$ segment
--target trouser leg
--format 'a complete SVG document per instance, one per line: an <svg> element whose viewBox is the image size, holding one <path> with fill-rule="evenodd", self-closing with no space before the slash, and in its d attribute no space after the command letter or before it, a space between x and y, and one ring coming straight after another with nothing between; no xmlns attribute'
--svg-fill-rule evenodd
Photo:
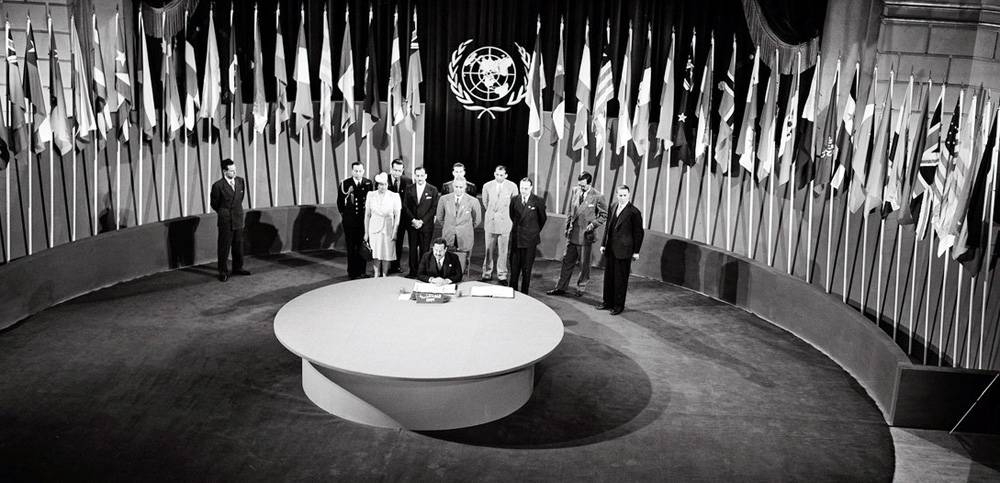
<svg viewBox="0 0 1000 483"><path fill-rule="evenodd" d="M510 268L508 284L513 290L517 291L520 283L521 283L521 276L522 254L519 248L515 248L511 250L510 257Z"/></svg>
<svg viewBox="0 0 1000 483"><path fill-rule="evenodd" d="M390 262L389 271L399 271L401 265L403 242L406 231L405 227L402 222L401 222L397 228L395 246L395 250L396 258Z"/></svg>
<svg viewBox="0 0 1000 483"><path fill-rule="evenodd" d="M228 266L228 262L229 252L232 241L233 231L226 228L220 227L218 232L217 249L217 256L218 274L224 274L229 273Z"/></svg>
<svg viewBox="0 0 1000 483"><path fill-rule="evenodd" d="M518 269L521 278L520 287L520 292L527 294L529 290L532 269L536 253L535 247L530 247L526 248L517 248L516 250L519 254L520 261Z"/></svg>
<svg viewBox="0 0 1000 483"><path fill-rule="evenodd" d="M623 308L625 303L631 266L631 259L626 259L624 260L615 260L616 266L617 264L615 275L615 307Z"/></svg>
<svg viewBox="0 0 1000 483"><path fill-rule="evenodd" d="M508 262L510 255L509 249L510 232L498 235L497 240L498 247L497 254L497 260L496 264L497 268L497 276L499 280L507 280L509 272L508 267Z"/></svg>
<svg viewBox="0 0 1000 483"><path fill-rule="evenodd" d="M361 230L352 230L345 231L348 268L348 273L349 277L354 278L363 274L366 272L365 262L360 255L360 247L363 240L363 235Z"/></svg>
<svg viewBox="0 0 1000 483"><path fill-rule="evenodd" d="M588 243L579 247L581 252L579 261L580 265L580 276L577 282L577 286L579 290L584 291L589 282L590 278L592 258L591 252L592 248L592 244Z"/></svg>
<svg viewBox="0 0 1000 483"><path fill-rule="evenodd" d="M603 293L602 302L608 306L614 306L615 301L614 284L616 269L616 264L614 259L608 251L606 258L606 265L603 283Z"/></svg>
<svg viewBox="0 0 1000 483"><path fill-rule="evenodd" d="M243 269L243 264L244 234L243 229L232 230L232 240L231 245L233 265L233 271L239 271Z"/></svg>
<svg viewBox="0 0 1000 483"><path fill-rule="evenodd" d="M482 268L482 278L487 279L492 277L494 262L494 257L497 257L498 253L497 246L499 238L499 234L490 232L485 232L485 256ZM497 262L498 270L500 262L498 258Z"/></svg>
<svg viewBox="0 0 1000 483"><path fill-rule="evenodd" d="M564 254L561 261L560 278L555 289L566 290L574 268L579 256L578 246L572 243L567 242Z"/></svg>
<svg viewBox="0 0 1000 483"><path fill-rule="evenodd" d="M414 275L417 273L419 261L422 255L421 248L421 231L411 228L407 230L407 235L409 246L408 260L409 264L409 274Z"/></svg>

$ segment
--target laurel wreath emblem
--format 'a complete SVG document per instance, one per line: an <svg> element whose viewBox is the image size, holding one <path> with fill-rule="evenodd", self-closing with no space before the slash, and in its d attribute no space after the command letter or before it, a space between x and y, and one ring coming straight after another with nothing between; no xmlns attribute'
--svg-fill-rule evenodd
<svg viewBox="0 0 1000 483"><path fill-rule="evenodd" d="M452 54L448 67L448 74L447 78L450 89L456 99L464 108L473 112L478 112L477 119L487 114L495 119L495 113L505 112L521 102L526 93L526 86L523 81L520 87L511 95L506 96L502 105L492 106L485 106L478 104L471 94L463 85L459 77L459 66L469 57L464 55L466 50L473 39L468 39L460 44ZM518 49L521 60L524 67L524 72L527 72L530 65L530 54L519 44L515 43Z"/></svg>

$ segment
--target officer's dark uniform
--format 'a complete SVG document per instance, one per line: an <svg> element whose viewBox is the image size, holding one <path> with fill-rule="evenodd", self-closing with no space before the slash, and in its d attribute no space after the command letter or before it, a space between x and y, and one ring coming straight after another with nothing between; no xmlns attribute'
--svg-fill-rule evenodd
<svg viewBox="0 0 1000 483"><path fill-rule="evenodd" d="M343 181L340 185L337 201L337 205L342 217L342 224L344 229L348 260L348 275L352 280L366 274L366 262L360 255L360 248L363 242L365 228L364 224L366 200L367 194L374 189L372 181L363 177L359 183L352 177Z"/></svg>

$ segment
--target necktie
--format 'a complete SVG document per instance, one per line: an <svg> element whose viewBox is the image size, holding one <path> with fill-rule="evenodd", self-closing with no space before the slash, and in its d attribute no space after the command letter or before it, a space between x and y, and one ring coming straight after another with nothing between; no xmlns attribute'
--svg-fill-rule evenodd
<svg viewBox="0 0 1000 483"><path fill-rule="evenodd" d="M235 184L233 179L228 179L228 182L232 189L235 191Z"/></svg>
<svg viewBox="0 0 1000 483"><path fill-rule="evenodd" d="M578 201L578 205L582 205L584 201L585 192L581 191L579 197Z"/></svg>
<svg viewBox="0 0 1000 483"><path fill-rule="evenodd" d="M460 208L460 198L456 196L455 199L455 210L457 214Z"/></svg>

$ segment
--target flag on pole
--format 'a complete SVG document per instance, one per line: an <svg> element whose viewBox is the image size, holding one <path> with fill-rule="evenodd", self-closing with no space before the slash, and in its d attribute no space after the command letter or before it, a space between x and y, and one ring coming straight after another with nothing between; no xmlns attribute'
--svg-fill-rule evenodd
<svg viewBox="0 0 1000 483"><path fill-rule="evenodd" d="M640 157L646 156L649 150L649 115L651 96L651 83L652 79L651 62L651 25L647 26L646 52L636 102L635 116L632 127L632 136L637 152Z"/></svg>
<svg viewBox="0 0 1000 483"><path fill-rule="evenodd" d="M815 176L815 129L817 94L818 89L820 57L818 57L814 68L809 90L802 111L801 122L797 125L795 158L796 170L796 189L800 189L806 186Z"/></svg>
<svg viewBox="0 0 1000 483"><path fill-rule="evenodd" d="M979 165L972 188L968 210L963 223L961 234L955 246L953 255L955 259L961 262L970 275L977 276L982 268L983 262L989 259L989 255L994 253L994 248L988 245L987 233L992 229L992 220L988 218L987 203L993 195L991 185L993 181L992 171L995 167L997 153L996 148L998 121L995 111L987 100L986 107L981 115L983 131L981 131L983 148ZM992 117L992 122L988 121Z"/></svg>
<svg viewBox="0 0 1000 483"><path fill-rule="evenodd" d="M874 119L877 83L878 79L878 68L875 66L865 106L858 129L858 142L854 144L854 151L851 163L852 173L848 195L848 208L854 214L864 203L866 187L865 185L870 151L874 134Z"/></svg>
<svg viewBox="0 0 1000 483"><path fill-rule="evenodd" d="M914 201L914 193L915 187L918 183L920 162L923 156L927 141L928 127L929 95L929 85L921 92L919 108L919 121L913 142L906 151L907 155L907 165L901 191L900 203L901 207L898 220L900 224L911 224L916 223L915 212L917 207Z"/></svg>
<svg viewBox="0 0 1000 483"><path fill-rule="evenodd" d="M288 81L284 42L280 22L280 1L276 6L275 20L276 36L276 42L274 62L274 76L276 80L276 99L274 109L275 135L279 134L284 128L284 123L289 120L290 116L288 109L287 89Z"/></svg>
<svg viewBox="0 0 1000 483"><path fill-rule="evenodd" d="M913 78L911 75L899 114L891 145L889 150L890 154L889 174L886 183L884 198L885 202L890 204L893 210L900 210L903 202L902 197L902 190L907 170L909 131L909 122L911 114L913 83Z"/></svg>
<svg viewBox="0 0 1000 483"><path fill-rule="evenodd" d="M162 133L165 140L173 140L177 131L184 126L184 119L179 96L176 76L172 70L175 65L173 56L174 56L173 42L168 43L166 36L162 37L163 47L163 55L161 71L162 80L161 80L164 91L163 96L163 109L165 112L165 127Z"/></svg>
<svg viewBox="0 0 1000 483"><path fill-rule="evenodd" d="M541 50L540 41L540 15L536 24L536 41L527 78L527 86L525 99L525 103L528 107L529 113L528 135L534 139L539 139L542 133L542 92L546 85L544 75L544 67Z"/></svg>
<svg viewBox="0 0 1000 483"><path fill-rule="evenodd" d="M233 19L234 13L232 3L231 6L230 14L229 49L229 54L231 58L227 71L227 90L222 95L222 100L227 106L227 121L229 129L231 133L240 130L247 119L244 110L244 105L242 91L242 80L240 67L238 56L238 51Z"/></svg>
<svg viewBox="0 0 1000 483"><path fill-rule="evenodd" d="M202 84L199 119L216 119L221 101L221 67L215 27L214 26L214 13L211 7L209 13L207 42L203 82Z"/></svg>
<svg viewBox="0 0 1000 483"><path fill-rule="evenodd" d="M195 53L190 38L185 28L185 40L184 44L185 62L185 110L184 125L189 134L193 133L196 125L197 111L200 107L197 67Z"/></svg>
<svg viewBox="0 0 1000 483"><path fill-rule="evenodd" d="M925 149L921 156L919 171L920 175L918 178L920 184L917 188L921 191L926 192L933 192L934 181L936 177L936 172L940 166L941 148L941 135L943 103L946 85L942 84L939 96L936 102L934 110L929 122ZM926 201L932 198L927 196Z"/></svg>
<svg viewBox="0 0 1000 483"><path fill-rule="evenodd" d="M112 125L110 110L108 103L108 86L105 74L105 67L102 50L100 43L100 37L96 19L96 14L92 14L92 57L93 61L92 78L93 101L95 117L97 125L97 133L99 141L104 142L107 138L107 132L111 129Z"/></svg>
<svg viewBox="0 0 1000 483"><path fill-rule="evenodd" d="M556 135L552 139L552 145L565 138L565 130L566 124L565 113L566 109L565 98L565 72L564 49L564 21L560 18L560 37L553 83L552 120Z"/></svg>
<svg viewBox="0 0 1000 483"><path fill-rule="evenodd" d="M988 95L983 93L980 87L979 95L973 97L973 101L961 133L967 134L960 142L960 155L952 177L955 181L946 208L953 208L950 212L950 238L953 260L965 259L965 255L969 248L969 218L972 196L982 161L982 146L989 137L989 131L992 123L990 117L991 110ZM979 97L979 104L975 102Z"/></svg>
<svg viewBox="0 0 1000 483"><path fill-rule="evenodd" d="M126 43L123 20L120 14L116 9L115 19L116 27L115 60L114 58L115 69L114 71L116 100L113 110L116 114L118 129L118 139L124 142L129 142L130 136L130 118L132 107L132 82L128 67Z"/></svg>
<svg viewBox="0 0 1000 483"><path fill-rule="evenodd" d="M295 116L295 131L300 134L312 117L313 113L313 106L311 94L311 82L309 68L308 50L305 39L305 14L303 5L300 15L300 24L298 29L296 54L294 63L293 78L296 83L296 95L293 108Z"/></svg>
<svg viewBox="0 0 1000 483"><path fill-rule="evenodd" d="M253 124L254 131L259 135L264 133L268 123L269 113L264 83L263 68L264 63L257 6L255 2L254 11L254 44L253 57L251 67L253 74L253 86L254 91L252 108Z"/></svg>
<svg viewBox="0 0 1000 483"><path fill-rule="evenodd" d="M824 124L820 151L817 155L815 178L815 193L820 194L826 191L827 186L831 184L833 166L837 159L837 141L836 137L838 130L837 94L839 90L840 74L840 61L838 60L834 81L828 97L829 103Z"/></svg>
<svg viewBox="0 0 1000 483"><path fill-rule="evenodd" d="M91 142L91 135L97 128L89 93L83 56L83 45L76 28L74 20L71 16L70 24L71 34L71 54L72 74L71 81L73 96L73 122L76 129L75 139L77 144L81 146Z"/></svg>
<svg viewBox="0 0 1000 483"><path fill-rule="evenodd" d="M630 98L631 84L631 57L633 41L633 30L630 22L628 33L628 39L622 65L617 97L619 104L619 111L617 121L617 133L616 152L620 153L627 149L628 144L632 139L630 114L629 110L631 102Z"/></svg>
<svg viewBox="0 0 1000 483"><path fill-rule="evenodd" d="M607 143L607 105L614 93L614 84L611 60L608 51L610 44L610 20L606 27L605 43L602 49L602 59L597 81L593 104L593 126L595 141L595 155L599 156Z"/></svg>
<svg viewBox="0 0 1000 483"><path fill-rule="evenodd" d="M157 123L157 118L153 94L151 75L151 70L148 52L148 45L145 32L143 16L141 10L138 19L139 26L140 48L139 55L140 57L139 76L141 84L141 110L140 114L141 126L142 131L146 140L152 140Z"/></svg>
<svg viewBox="0 0 1000 483"><path fill-rule="evenodd" d="M5 170L7 167L12 156L10 148L8 144L9 134L7 123L7 117L5 113L7 102L0 102L0 171Z"/></svg>
<svg viewBox="0 0 1000 483"><path fill-rule="evenodd" d="M393 127L403 122L404 118L402 91L402 80L401 53L399 44L398 13L394 8L393 25L393 34L390 52L390 64L388 86L387 92L388 98L388 117L385 128L388 134Z"/></svg>
<svg viewBox="0 0 1000 483"><path fill-rule="evenodd" d="M696 115L698 119L695 138L695 162L707 153L707 149L711 142L710 122L711 118L710 110L712 102L713 81L714 55L714 35L710 35L710 44L709 55L704 66L703 72L700 85L700 92L698 102L696 109ZM706 158L706 162L711 161Z"/></svg>
<svg viewBox="0 0 1000 483"><path fill-rule="evenodd" d="M49 36L50 94L50 123L52 131L52 140L61 155L69 153L74 147L73 138L70 129L66 99L62 75L55 40L52 29L52 18L48 15L47 22Z"/></svg>
<svg viewBox="0 0 1000 483"><path fill-rule="evenodd" d="M333 104L332 94L334 81L332 67L332 55L330 47L329 18L326 6L324 6L323 15L323 28L321 54L319 67L320 93L320 122L322 131L328 135L332 135L332 108Z"/></svg>
<svg viewBox="0 0 1000 483"><path fill-rule="evenodd" d="M791 179L791 170L794 157L795 134L797 127L799 107L799 96L800 72L796 69L786 107L785 116L780 136L779 146L777 155L780 159L778 170L778 186L782 185ZM801 67L801 53L797 53L797 65Z"/></svg>
<svg viewBox="0 0 1000 483"><path fill-rule="evenodd" d="M364 74L365 78L365 82L364 86L365 94L363 105L363 109L368 115L367 122L363 124L363 136L367 136L372 131L374 127L383 117L378 87L378 79L377 64L375 58L376 53L375 44L375 35L368 35L368 39ZM369 32L374 32L373 16L373 12L370 7L369 14ZM371 139L377 144L381 144L381 139Z"/></svg>
<svg viewBox="0 0 1000 483"><path fill-rule="evenodd" d="M735 34L734 35L729 65L725 76L720 81L716 87L723 93L718 109L720 120L715 147L715 158L722 173L728 173L731 166L733 153L733 119L735 111L735 69L737 52Z"/></svg>
<svg viewBox="0 0 1000 483"><path fill-rule="evenodd" d="M348 129L355 121L355 102L354 83L355 79L352 48L351 47L350 25L349 6L345 8L345 27L339 64L337 86L344 96L343 111L341 129Z"/></svg>
<svg viewBox="0 0 1000 483"><path fill-rule="evenodd" d="M680 105L680 112L677 116L677 123L675 127L673 148L677 149L677 154L676 159L678 159L688 166L694 165L696 161L692 153L691 147L688 141L687 126L687 121L689 109L689 98L693 89L694 75L694 57L696 45L696 31L693 30L692 33L690 49L685 66L685 73L682 85L682 93Z"/></svg>
<svg viewBox="0 0 1000 483"><path fill-rule="evenodd" d="M757 94L759 81L760 59L760 50L757 46L754 56L754 62L749 83L743 118L741 124L741 129L736 146L736 154L739 155L739 164L747 171L753 174L755 163L755 122L757 118Z"/></svg>
<svg viewBox="0 0 1000 483"><path fill-rule="evenodd" d="M890 71L890 82L883 99L881 110L881 115L873 136L875 142L872 150L871 159L865 183L865 214L869 213L873 210L882 208L884 203L885 179L886 168L892 135L891 129L892 111L892 98L891 93L894 74Z"/></svg>
<svg viewBox="0 0 1000 483"><path fill-rule="evenodd" d="M589 39L589 17L586 21L583 47L580 59L578 80L576 91L577 106L572 146L572 150L580 150L587 147L589 139L589 130L588 130L591 89L591 73Z"/></svg>
<svg viewBox="0 0 1000 483"><path fill-rule="evenodd" d="M9 113L10 121L8 128L8 147L14 155L29 149L29 134L26 129L25 110L26 102L21 82L19 82L21 75L19 71L14 41L11 32L9 20L5 21L6 40L7 80L7 94L11 102L11 108Z"/></svg>
<svg viewBox="0 0 1000 483"><path fill-rule="evenodd" d="M657 130L655 135L663 149L670 149L673 145L673 140L672 135L673 131L675 86L674 72L675 34L672 28L671 34L670 47L664 71L660 102L659 119Z"/></svg>
<svg viewBox="0 0 1000 483"><path fill-rule="evenodd" d="M39 153L45 150L45 144L52 140L52 135L48 107L49 102L42 89L38 68L37 50L30 18L27 16L25 55L25 69L23 82L26 101L33 107L32 111L33 122L31 135L34 153Z"/></svg>
<svg viewBox="0 0 1000 483"><path fill-rule="evenodd" d="M419 45L417 35L417 24L416 9L414 8L413 22L407 67L406 94L404 109L406 120L404 126L414 134L416 131L416 116L422 115L421 96L420 98L419 86L422 81L422 66L419 51Z"/></svg>
<svg viewBox="0 0 1000 483"><path fill-rule="evenodd" d="M761 127L760 138L757 150L757 157L759 161L756 174L758 181L766 179L773 170L775 159L775 140L778 85L780 81L780 76L777 70L777 50L775 56L772 71L767 83L765 94L763 111L761 115Z"/></svg>
<svg viewBox="0 0 1000 483"><path fill-rule="evenodd" d="M853 77L849 93L844 105L838 136L839 140L837 161L834 174L831 180L831 184L834 189L840 189L847 174L847 167L851 165L851 157L854 153L853 137L859 74L859 65L856 64L855 73Z"/></svg>

